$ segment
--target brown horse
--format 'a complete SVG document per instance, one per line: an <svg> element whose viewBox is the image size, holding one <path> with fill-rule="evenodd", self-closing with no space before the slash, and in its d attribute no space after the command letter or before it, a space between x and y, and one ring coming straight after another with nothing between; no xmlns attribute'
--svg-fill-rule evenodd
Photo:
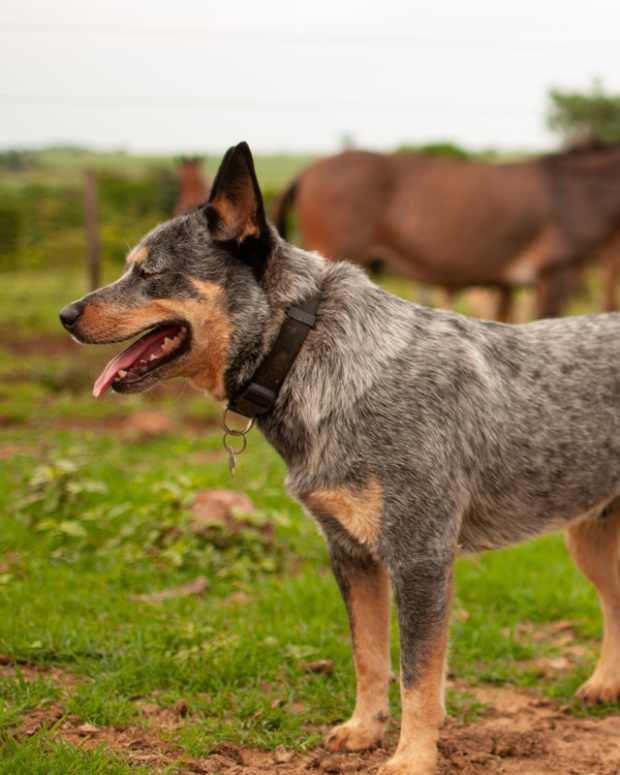
<svg viewBox="0 0 620 775"><path fill-rule="evenodd" d="M620 252L620 144L582 147L525 161L495 164L416 154L383 154L352 150L314 162L294 180L276 205L274 221L285 235L287 212L295 202L304 245L332 258L344 257L368 266L378 260L420 282L444 286L449 292L473 286L485 286L501 290L498 319L510 318L512 289L528 284L537 288L537 315L557 316L573 281L575 269L594 256L604 259L608 276L605 308L615 309L614 286L617 269L616 254Z"/></svg>
<svg viewBox="0 0 620 775"><path fill-rule="evenodd" d="M179 190L179 194L175 210L175 216L183 213L195 206L204 202L208 199L210 188L210 183L202 172L201 167L202 158L198 157L185 157L180 160L178 168Z"/></svg>

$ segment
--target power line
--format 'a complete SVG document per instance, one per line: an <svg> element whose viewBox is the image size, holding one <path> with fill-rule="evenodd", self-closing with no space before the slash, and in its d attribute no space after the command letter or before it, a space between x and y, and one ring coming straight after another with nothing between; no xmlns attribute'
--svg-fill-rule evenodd
<svg viewBox="0 0 620 775"><path fill-rule="evenodd" d="M444 38L406 33L377 34L359 30L344 34L322 30L298 32L293 30L261 29L238 29L206 27L154 26L123 24L82 24L23 22L0 22L0 33L29 32L39 34L72 35L103 37L128 37L149 39L200 40L210 44L217 43L242 42L263 45L267 42L295 45L337 46L342 45L379 45L412 47L421 46L460 48L498 48L503 50L507 47L529 49L542 47L546 49L571 45L567 42L525 39L518 41L501 40L493 36L486 38Z"/></svg>
<svg viewBox="0 0 620 775"><path fill-rule="evenodd" d="M212 109L250 108L262 110L290 110L294 109L311 110L323 109L326 107L359 110L384 110L413 112L428 109L450 112L454 107L454 100L449 104L444 100L433 102L408 102L401 100L358 100L336 97L306 98L210 98L194 96L184 97L171 96L67 95L20 94L0 93L0 101L10 104L21 105L65 105L79 107L98 107L107 106L137 109L153 108ZM522 111L514 106L502 106L494 103L492 111L487 105L476 105L469 102L459 105L459 110L475 110L477 114L485 113L496 114L499 110L503 114L521 115Z"/></svg>

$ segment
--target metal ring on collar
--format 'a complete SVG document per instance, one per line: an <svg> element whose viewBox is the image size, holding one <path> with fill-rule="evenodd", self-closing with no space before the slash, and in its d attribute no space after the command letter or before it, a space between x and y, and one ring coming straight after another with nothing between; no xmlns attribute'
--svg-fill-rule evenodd
<svg viewBox="0 0 620 775"><path fill-rule="evenodd" d="M224 410L222 419L222 423L223 427L227 434L234 436L245 436L252 428L256 419L250 417L245 428L241 430L232 428L228 425L228 417L230 413L235 414L228 408Z"/></svg>
<svg viewBox="0 0 620 775"><path fill-rule="evenodd" d="M243 453L247 446L247 437L244 433L238 432L230 433L226 432L223 437L223 445L227 452L232 455L237 456ZM235 449L229 441L229 439L240 438L241 440L241 444L239 448Z"/></svg>

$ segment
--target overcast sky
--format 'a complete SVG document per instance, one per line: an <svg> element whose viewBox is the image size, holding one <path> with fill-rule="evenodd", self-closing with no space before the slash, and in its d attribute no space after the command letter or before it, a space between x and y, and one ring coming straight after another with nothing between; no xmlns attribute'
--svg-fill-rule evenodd
<svg viewBox="0 0 620 775"><path fill-rule="evenodd" d="M3 0L0 10L0 146L26 146L65 142L138 151L215 151L246 138L257 151L325 151L337 148L344 133L350 133L358 145L386 149L404 142L419 143L444 137L473 147L546 148L555 143L544 124L545 95L549 86L584 88L598 75L609 90L620 90L620 0L521 0L511 3L500 0L371 0L256 0L252 2L197 0Z"/></svg>

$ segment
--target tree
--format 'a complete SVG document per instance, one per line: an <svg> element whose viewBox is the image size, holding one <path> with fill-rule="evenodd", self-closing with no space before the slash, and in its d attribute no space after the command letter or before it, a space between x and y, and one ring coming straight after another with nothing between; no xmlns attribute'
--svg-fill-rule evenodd
<svg viewBox="0 0 620 775"><path fill-rule="evenodd" d="M606 92L600 80L596 78L587 92L573 92L554 88L548 92L549 106L547 112L547 125L551 130L556 132L568 143L580 140L607 142L620 141L620 95Z"/></svg>

